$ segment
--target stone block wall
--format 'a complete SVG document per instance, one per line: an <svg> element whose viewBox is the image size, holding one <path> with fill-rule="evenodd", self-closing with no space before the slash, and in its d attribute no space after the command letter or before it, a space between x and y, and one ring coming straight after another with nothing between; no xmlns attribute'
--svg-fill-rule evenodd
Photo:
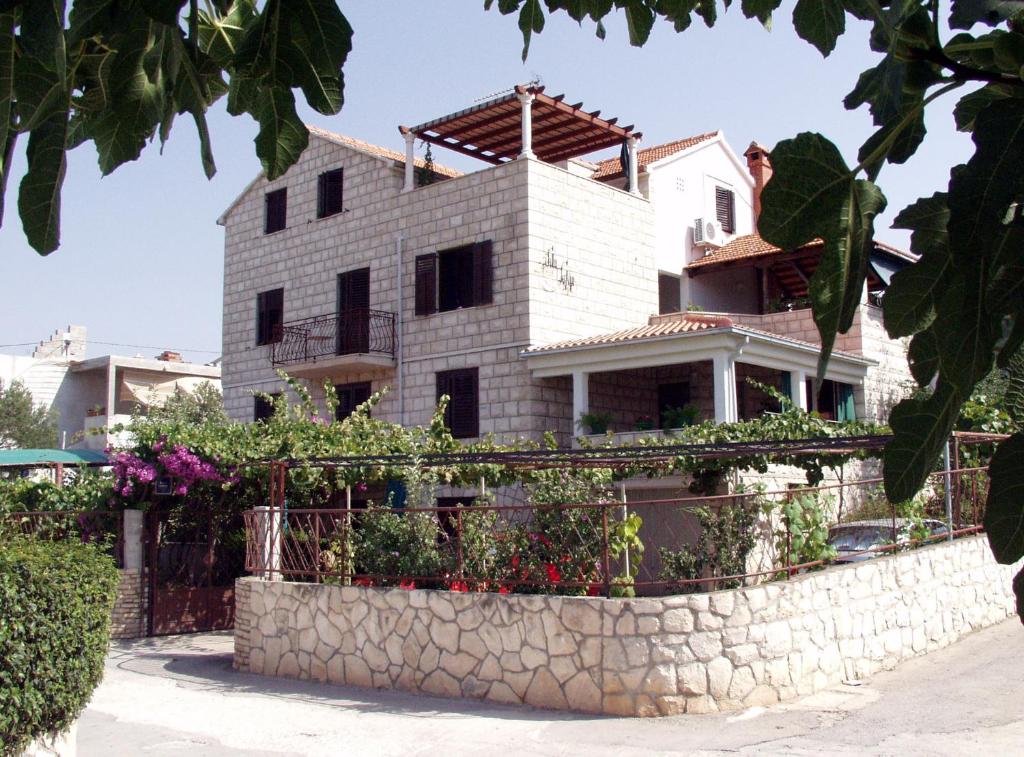
<svg viewBox="0 0 1024 757"><path fill-rule="evenodd" d="M119 570L120 576L111 622L111 639L132 639L146 636L146 627L147 587L140 570Z"/></svg>
<svg viewBox="0 0 1024 757"><path fill-rule="evenodd" d="M390 590L240 579L236 592L235 667L254 673L580 711L629 716L650 716L735 709L805 696L845 678L864 678L907 659L946 646L971 631L1000 621L1014 612L1010 580L1017 567L997 566L983 536L802 576L792 580L722 592L647 599L610 599Z"/></svg>

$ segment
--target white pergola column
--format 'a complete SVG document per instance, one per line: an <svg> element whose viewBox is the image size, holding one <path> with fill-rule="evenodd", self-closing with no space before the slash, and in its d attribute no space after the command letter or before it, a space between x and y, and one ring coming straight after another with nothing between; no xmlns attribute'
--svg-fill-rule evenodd
<svg viewBox="0 0 1024 757"><path fill-rule="evenodd" d="M530 159L536 157L532 149L532 104L535 98L532 93L527 92L517 95L521 105L521 112L522 150L518 158L521 159Z"/></svg>
<svg viewBox="0 0 1024 757"><path fill-rule="evenodd" d="M806 389L806 372L802 370L790 371L790 380L791 398L796 408L806 412L809 408L808 399Z"/></svg>
<svg viewBox="0 0 1024 757"><path fill-rule="evenodd" d="M627 140L628 167L629 169L629 183L628 190L630 194L639 195L639 189L638 165L637 152L637 139L631 136Z"/></svg>
<svg viewBox="0 0 1024 757"><path fill-rule="evenodd" d="M713 379L715 418L715 423L734 422L738 420L738 408L736 386L735 359L732 354L720 354L713 357Z"/></svg>
<svg viewBox="0 0 1024 757"><path fill-rule="evenodd" d="M581 371L576 371L572 373L573 393L573 414L572 418L574 429L582 416L589 412L589 373Z"/></svg>
<svg viewBox="0 0 1024 757"><path fill-rule="evenodd" d="M406 144L406 154L403 193L411 191L415 188L415 146L416 134L411 131L405 131L404 136Z"/></svg>

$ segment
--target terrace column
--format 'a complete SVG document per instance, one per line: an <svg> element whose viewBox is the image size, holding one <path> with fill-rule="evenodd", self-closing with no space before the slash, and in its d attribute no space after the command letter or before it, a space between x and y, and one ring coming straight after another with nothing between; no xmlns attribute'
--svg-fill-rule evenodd
<svg viewBox="0 0 1024 757"><path fill-rule="evenodd" d="M123 566L124 570L142 571L143 567L143 514L141 510L133 509L126 509L123 513Z"/></svg>
<svg viewBox="0 0 1024 757"><path fill-rule="evenodd" d="M279 572L281 565L283 526L282 509L261 506L254 508L255 522L255 546L258 556L257 572L263 580L280 580L281 576Z"/></svg>
<svg viewBox="0 0 1024 757"><path fill-rule="evenodd" d="M628 165L629 171L629 183L628 190L630 194L639 195L638 159L637 158L637 139L631 136L627 140Z"/></svg>
<svg viewBox="0 0 1024 757"><path fill-rule="evenodd" d="M526 92L518 95L521 106L522 151L518 157L520 159L530 159L536 157L532 149L532 104L535 98L532 93Z"/></svg>
<svg viewBox="0 0 1024 757"><path fill-rule="evenodd" d="M406 145L406 151L405 168L403 192L407 192L412 191L415 187L415 160L414 149L416 137L415 133L410 131L403 132Z"/></svg>
<svg viewBox="0 0 1024 757"><path fill-rule="evenodd" d="M713 382L715 417L715 423L734 422L738 420L738 410L736 386L735 360L732 354L727 353L714 356L713 362Z"/></svg>
<svg viewBox="0 0 1024 757"><path fill-rule="evenodd" d="M791 398L796 408L806 412L809 406L806 389L806 382L807 376L805 371L800 370L790 371L790 382Z"/></svg>
<svg viewBox="0 0 1024 757"><path fill-rule="evenodd" d="M581 417L589 412L589 373L581 371L577 371L572 373L573 387L573 414L572 418L573 430L574 439L576 435L575 428Z"/></svg>

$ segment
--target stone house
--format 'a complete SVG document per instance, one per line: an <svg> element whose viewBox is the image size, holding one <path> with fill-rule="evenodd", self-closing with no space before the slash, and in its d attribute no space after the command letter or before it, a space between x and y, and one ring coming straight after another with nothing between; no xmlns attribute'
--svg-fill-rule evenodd
<svg viewBox="0 0 1024 757"><path fill-rule="evenodd" d="M877 302L892 274L912 260L907 254L877 243L864 296L851 332L840 336L820 393L810 391L820 345L805 296L822 251L819 243L784 252L766 243L754 232L760 192L771 173L768 151L753 143L741 158L718 131L641 149L639 132L533 87L519 87L471 108L400 131L406 141L404 154L310 126L310 144L296 165L278 179L255 178L224 213L223 390L229 415L244 422L265 415L270 407L253 392L281 392L278 368L309 382L316 397L325 380L337 387L342 415L375 391L390 388L374 414L407 425L427 423L440 394L450 395L448 422L457 437L538 438L549 429L567 446L580 431L583 415L606 414L610 428L628 438L638 427L671 423L666 410L689 405L698 419L735 420L773 409L773 401L744 380L749 376L789 394L798 405L835 418L882 418L909 380L903 343L887 339ZM479 159L484 167L466 174L415 156L418 141ZM589 163L583 157L607 149L621 150L620 156Z"/></svg>

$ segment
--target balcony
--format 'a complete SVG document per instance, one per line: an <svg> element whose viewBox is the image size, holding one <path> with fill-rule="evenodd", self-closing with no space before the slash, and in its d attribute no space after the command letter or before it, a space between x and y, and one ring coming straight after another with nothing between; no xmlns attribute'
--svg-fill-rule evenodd
<svg viewBox="0 0 1024 757"><path fill-rule="evenodd" d="M272 364L285 370L291 375L307 378L322 378L339 375L349 371L386 370L394 367L397 339L394 313L378 310L361 309L346 311L340 314L320 316L283 324L280 340L272 345Z"/></svg>

